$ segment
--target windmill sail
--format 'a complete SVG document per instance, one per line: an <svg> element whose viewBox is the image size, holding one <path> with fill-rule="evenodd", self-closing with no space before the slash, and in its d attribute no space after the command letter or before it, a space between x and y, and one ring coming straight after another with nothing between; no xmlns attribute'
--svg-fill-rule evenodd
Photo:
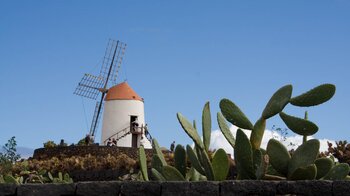
<svg viewBox="0 0 350 196"><path fill-rule="evenodd" d="M99 76L98 77L90 74L84 74L83 78L82 78L77 87L75 90L74 94L88 98L95 100L96 100L100 92L100 89L103 88L105 81L105 80L103 77Z"/></svg>
<svg viewBox="0 0 350 196"><path fill-rule="evenodd" d="M100 101L96 103L95 109L90 129L90 135L94 136L100 119L103 106L104 98L107 92L107 89L112 85L116 84L116 80L118 75L125 51L126 47L125 43L111 39L108 42L99 76L95 76L91 74L85 74L79 83L75 90L74 94L88 98L96 100L100 93L101 93Z"/></svg>

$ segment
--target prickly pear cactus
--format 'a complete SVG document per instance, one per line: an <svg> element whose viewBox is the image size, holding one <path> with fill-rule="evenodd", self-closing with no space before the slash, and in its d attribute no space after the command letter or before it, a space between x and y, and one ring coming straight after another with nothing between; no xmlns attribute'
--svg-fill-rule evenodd
<svg viewBox="0 0 350 196"><path fill-rule="evenodd" d="M144 149L144 147L142 146L140 146L139 151L139 159L141 172L144 180L147 181L149 180L147 170L147 160L146 155Z"/></svg>
<svg viewBox="0 0 350 196"><path fill-rule="evenodd" d="M227 124L226 123L224 116L223 117L222 113L218 112L217 115L217 120L221 131L224 136L229 143L234 149L235 146L235 139L230 130Z"/></svg>
<svg viewBox="0 0 350 196"><path fill-rule="evenodd" d="M226 179L229 169L229 163L228 159L227 154L223 149L220 149L216 151L212 160L212 164L214 176L214 180L217 181L221 181Z"/></svg>
<svg viewBox="0 0 350 196"><path fill-rule="evenodd" d="M186 180L189 181L199 181L201 176L199 172L195 169L192 167L191 167L189 171L186 175Z"/></svg>
<svg viewBox="0 0 350 196"><path fill-rule="evenodd" d="M159 181L163 182L161 181L166 181L166 180L160 172L154 168L151 168L152 175L155 180Z"/></svg>
<svg viewBox="0 0 350 196"><path fill-rule="evenodd" d="M164 166L161 160L157 154L153 154L152 158L152 162L151 163L153 168L157 170L159 172L163 171L162 170L163 165Z"/></svg>
<svg viewBox="0 0 350 196"><path fill-rule="evenodd" d="M223 115L228 121L234 125L243 129L253 130L253 126L252 124L243 112L242 112L238 106L228 99L222 99L220 102L220 108Z"/></svg>
<svg viewBox="0 0 350 196"><path fill-rule="evenodd" d="M276 171L284 176L287 176L288 174L288 165L291 158L291 157L287 149L283 144L278 141L274 139L270 139L268 143L267 148L266 150L269 157L270 164L271 164Z"/></svg>
<svg viewBox="0 0 350 196"><path fill-rule="evenodd" d="M197 151L198 153L196 154L198 154L200 158L199 160L204 169L205 173L207 179L211 181L214 180L214 175L212 165L210 161L209 157L206 151L202 149Z"/></svg>
<svg viewBox="0 0 350 196"><path fill-rule="evenodd" d="M333 97L335 93L336 89L335 85L331 84L324 84L319 86L318 86L303 94L296 97L293 97L290 101L291 104L297 106L305 107L314 106L321 104L327 101Z"/></svg>
<svg viewBox="0 0 350 196"><path fill-rule="evenodd" d="M252 145L253 149L257 150L260 149L261 144L263 136L266 126L266 120L262 118L255 123L255 124L250 137L250 141Z"/></svg>
<svg viewBox="0 0 350 196"><path fill-rule="evenodd" d="M175 168L171 166L167 166L169 165L162 167L163 171L162 169L162 174L167 181L185 181L185 179L183 175Z"/></svg>
<svg viewBox="0 0 350 196"><path fill-rule="evenodd" d="M198 159L197 156L191 146L188 145L186 146L187 156L190 161L193 168L197 170L197 171L203 175L205 175L205 172Z"/></svg>
<svg viewBox="0 0 350 196"><path fill-rule="evenodd" d="M315 164L317 168L317 172L316 179L319 179L325 176L332 168L334 164L332 160L329 158L323 157L315 160Z"/></svg>
<svg viewBox="0 0 350 196"><path fill-rule="evenodd" d="M292 85L287 85L277 90L270 99L258 121L253 126L241 110L231 101L223 98L220 102L220 107L222 114L218 112L217 120L222 133L234 149L235 156L238 170L238 179L247 179L264 178L262 157L259 152L266 125L266 120L278 113L289 129L298 134L303 135L303 145L298 148L291 158L286 148L279 142L275 140L270 140L267 149L267 153L270 159L270 163L278 173L290 179L310 179L319 178L325 174L321 172L317 172L317 168L321 169L324 165L319 162L314 163L319 149L319 143L316 139L307 141L307 136L315 134L318 130L317 125L307 119L303 119L288 115L282 111L288 103L297 106L307 107L321 104L332 98L335 92L335 86L331 84L323 84L297 97L291 98L293 88ZM241 128L252 130L250 140L246 141L246 137L242 135L242 131L237 131L236 141L232 135L226 123L225 119L235 125ZM275 179L280 178L279 176L265 176L266 178Z"/></svg>
<svg viewBox="0 0 350 196"><path fill-rule="evenodd" d="M297 148L295 152L294 152L288 165L288 178L289 176L290 178L294 171L301 167L306 167L314 163L319 152L319 150L320 144L318 140L314 139L312 139L303 144Z"/></svg>
<svg viewBox="0 0 350 196"><path fill-rule="evenodd" d="M287 104L288 104L292 94L292 85L287 85L283 87L276 91L270 99L265 108L262 114L262 118L265 119L267 119L277 114L282 111Z"/></svg>
<svg viewBox="0 0 350 196"><path fill-rule="evenodd" d="M322 179L325 180L342 180L346 179L346 178L349 173L350 169L348 164L344 163L340 163L340 164L334 166Z"/></svg>
<svg viewBox="0 0 350 196"><path fill-rule="evenodd" d="M192 125L182 114L178 113L177 112L177 117L182 127L185 131L192 139L199 148L204 149L204 145L199 136L197 131L196 130Z"/></svg>
<svg viewBox="0 0 350 196"><path fill-rule="evenodd" d="M174 155L175 167L183 176L186 176L186 152L182 145L177 145L175 149Z"/></svg>
<svg viewBox="0 0 350 196"><path fill-rule="evenodd" d="M202 123L203 139L204 147L207 152L209 151L210 140L211 134L211 116L209 102L207 102L204 107L203 109L202 116Z"/></svg>
<svg viewBox="0 0 350 196"><path fill-rule="evenodd" d="M289 180L314 180L316 177L317 172L317 168L315 164L311 164L307 166L303 166L298 168L293 172L291 174L289 177Z"/></svg>
<svg viewBox="0 0 350 196"><path fill-rule="evenodd" d="M318 126L310 121L300 118L291 116L281 112L280 115L281 119L282 119L289 129L298 134L301 135L309 136L315 134L318 130Z"/></svg>
<svg viewBox="0 0 350 196"><path fill-rule="evenodd" d="M234 150L235 159L238 171L238 175L237 179L256 179L255 173L253 165L253 156L252 147L249 140L242 130L238 128L237 132L236 137L237 138L236 143Z"/></svg>
<svg viewBox="0 0 350 196"><path fill-rule="evenodd" d="M152 146L153 144L153 148L155 152L158 156L160 159L163 166L168 164L166 162L164 156L162 152L156 139L153 139Z"/></svg>

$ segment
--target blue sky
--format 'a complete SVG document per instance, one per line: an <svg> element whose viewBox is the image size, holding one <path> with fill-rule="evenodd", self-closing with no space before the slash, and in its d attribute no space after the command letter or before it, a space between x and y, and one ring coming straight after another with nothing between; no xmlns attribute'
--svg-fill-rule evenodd
<svg viewBox="0 0 350 196"><path fill-rule="evenodd" d="M196 119L200 125L202 108L206 101L210 101L213 121L213 130L217 129L216 114L219 110L219 101L223 98L229 98L237 104L253 122L257 120L270 97L277 89L286 84L293 84L295 96L323 83L334 83L337 87L337 92L332 100L323 105L307 109L309 113L309 119L318 124L320 130L314 137L338 140L349 140L350 92L349 66L350 62L350 2L345 0L327 1L215 1L43 1L0 1L0 88L1 92L0 111L0 144L4 144L12 136L16 136L18 145L33 148L41 147L45 141L65 139L69 143L76 142L86 134L94 108L94 101L73 95L73 91L83 74L87 72L97 74L109 38L122 40L128 44L119 79L119 83L126 79L136 92L145 99L145 116L152 135L157 138L162 146L169 146L172 141L183 144L192 143L180 126L176 118L176 112L180 112L191 120ZM284 110L290 114L302 117L305 109L289 106ZM267 129L273 126L286 127L278 116L267 122ZM87 121L86 122L82 101L85 105Z"/></svg>

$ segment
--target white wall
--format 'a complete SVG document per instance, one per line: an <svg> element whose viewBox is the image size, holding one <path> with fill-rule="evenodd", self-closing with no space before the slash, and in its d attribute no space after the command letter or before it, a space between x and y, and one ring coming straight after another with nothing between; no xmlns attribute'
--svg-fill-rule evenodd
<svg viewBox="0 0 350 196"><path fill-rule="evenodd" d="M101 145L106 145L105 140L114 134L130 126L130 116L138 116L139 126L145 125L144 110L144 102L137 100L110 100L105 102L103 115L102 130ZM128 134L128 135L121 139L117 142L117 146L128 147L132 147L132 134ZM144 143L145 148L152 148L149 142ZM141 135L139 135L138 140L138 147L141 139ZM118 136L114 136L116 140Z"/></svg>

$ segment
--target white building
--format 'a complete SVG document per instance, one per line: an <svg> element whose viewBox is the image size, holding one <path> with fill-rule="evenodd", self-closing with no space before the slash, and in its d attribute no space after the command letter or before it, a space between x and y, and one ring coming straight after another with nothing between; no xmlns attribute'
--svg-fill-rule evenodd
<svg viewBox="0 0 350 196"><path fill-rule="evenodd" d="M109 139L111 140L115 139L117 142L116 146L127 147L138 147L142 144L146 148L152 148L151 142L146 138L144 126L145 126L144 107L144 103L142 98L129 86L127 82L123 82L110 88L107 93L105 100L103 118L102 127L102 131L101 144L106 145ZM134 126L133 122L137 119L138 126Z"/></svg>

